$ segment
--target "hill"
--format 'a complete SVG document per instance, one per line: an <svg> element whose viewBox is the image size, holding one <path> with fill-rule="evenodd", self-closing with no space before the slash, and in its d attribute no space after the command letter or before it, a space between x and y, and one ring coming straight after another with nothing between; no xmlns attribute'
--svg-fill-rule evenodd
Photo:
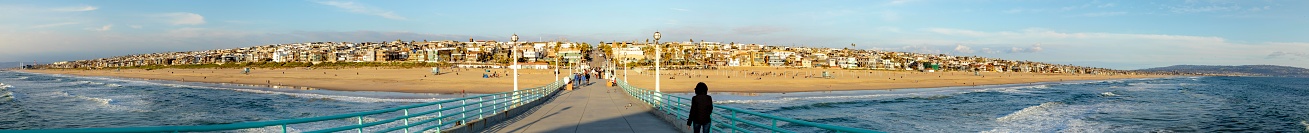
<svg viewBox="0 0 1309 133"><path fill-rule="evenodd" d="M0 69L7 68L15 68L20 67L20 62L0 62ZM32 62L26 62L29 64Z"/></svg>
<svg viewBox="0 0 1309 133"><path fill-rule="evenodd" d="M1253 65L1231 66L1198 65L1197 65L1176 65L1172 66L1142 69L1138 71L1175 73L1189 73L1194 74L1217 75L1253 76L1289 77L1309 77L1309 69L1287 66L1265 65Z"/></svg>

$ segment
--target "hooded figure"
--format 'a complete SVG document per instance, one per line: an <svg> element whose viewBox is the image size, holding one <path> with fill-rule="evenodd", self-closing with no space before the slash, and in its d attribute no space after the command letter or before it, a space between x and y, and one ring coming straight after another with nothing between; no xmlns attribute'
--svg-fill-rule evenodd
<svg viewBox="0 0 1309 133"><path fill-rule="evenodd" d="M712 113L713 105L711 96L707 95L707 87L705 83L701 82L696 85L695 90L696 95L692 97L692 104L689 113L687 123L695 133L701 133L701 131L708 133L710 125L710 114Z"/></svg>

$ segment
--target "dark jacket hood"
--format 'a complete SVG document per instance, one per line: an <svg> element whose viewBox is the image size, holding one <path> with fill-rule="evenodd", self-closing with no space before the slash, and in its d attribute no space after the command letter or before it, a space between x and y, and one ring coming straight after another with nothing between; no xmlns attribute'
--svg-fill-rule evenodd
<svg viewBox="0 0 1309 133"><path fill-rule="evenodd" d="M696 95L707 95L707 87L705 83L701 82L697 84L694 90L695 90Z"/></svg>

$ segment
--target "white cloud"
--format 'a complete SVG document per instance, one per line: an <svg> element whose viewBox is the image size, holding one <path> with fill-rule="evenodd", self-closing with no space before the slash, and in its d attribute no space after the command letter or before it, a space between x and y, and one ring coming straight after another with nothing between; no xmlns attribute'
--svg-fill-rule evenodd
<svg viewBox="0 0 1309 133"><path fill-rule="evenodd" d="M111 30L111 29L113 25L106 25L102 26L98 28L88 28L88 30L97 31L106 31Z"/></svg>
<svg viewBox="0 0 1309 133"><path fill-rule="evenodd" d="M1129 12L1096 12L1092 13L1086 13L1081 16L1094 17L1100 17L1113 16L1117 16L1126 14Z"/></svg>
<svg viewBox="0 0 1309 133"><path fill-rule="evenodd" d="M186 12L178 12L174 13L168 13L160 15L169 23L175 25L198 25L206 23L204 17L198 14Z"/></svg>
<svg viewBox="0 0 1309 133"><path fill-rule="evenodd" d="M68 12L74 12L91 11L99 9L97 8L99 7L91 6L82 6L78 7L68 7L51 9L55 11Z"/></svg>
<svg viewBox="0 0 1309 133"><path fill-rule="evenodd" d="M1108 8L1117 6L1116 4L1112 3L1098 4L1098 2L1092 2L1078 5L1065 6L1057 8L1032 8L1028 9L1020 8L1016 8L1005 10L1000 12L1012 14L1021 13L1056 13L1067 12L1077 10L1085 9L1093 7L1100 8Z"/></svg>
<svg viewBox="0 0 1309 133"><path fill-rule="evenodd" d="M890 27L884 26L883 27L879 27L875 28L879 31L888 32L898 33L903 31L900 28L896 27Z"/></svg>
<svg viewBox="0 0 1309 133"><path fill-rule="evenodd" d="M680 21L675 19L673 19L666 21L665 24L671 25L675 25L680 24Z"/></svg>
<svg viewBox="0 0 1309 133"><path fill-rule="evenodd" d="M45 24L33 26L30 28L43 28L56 27L69 25L78 24L77 22L63 22L61 23L57 23Z"/></svg>
<svg viewBox="0 0 1309 133"><path fill-rule="evenodd" d="M1017 13L1021 13L1027 10L1024 9L1014 8L1015 9L1011 9L1003 11L1001 12L1013 14Z"/></svg>
<svg viewBox="0 0 1309 133"><path fill-rule="evenodd" d="M1291 52L1278 51L1268 54L1266 58L1267 59L1285 59L1294 60L1309 59L1309 53L1297 52Z"/></svg>
<svg viewBox="0 0 1309 133"><path fill-rule="evenodd" d="M1000 51L991 49L992 48L982 48L981 51L985 53L991 54L995 54L1000 53Z"/></svg>
<svg viewBox="0 0 1309 133"><path fill-rule="evenodd" d="M352 2L328 1L318 2L317 3L331 6L347 10L347 11L355 13L371 15L379 16L384 18L396 20L407 20L407 18L397 15L393 12L366 6Z"/></svg>
<svg viewBox="0 0 1309 133"><path fill-rule="evenodd" d="M942 53L940 49L933 48L932 46L924 45L909 45L901 47L898 50L900 51L922 53L929 54L938 54Z"/></svg>
<svg viewBox="0 0 1309 133"><path fill-rule="evenodd" d="M969 47L961 45L956 45L954 51L961 53L965 53L970 54L975 52L974 50Z"/></svg>
<svg viewBox="0 0 1309 133"><path fill-rule="evenodd" d="M1288 49L1309 49L1309 43L1302 42L1266 43L1229 42L1226 38L1219 37L1159 34L1140 34L1085 32L1061 32L1049 29L1033 28L1011 31L981 31L961 29L937 28L929 28L921 31L937 35L930 35L889 40L890 44L925 45L944 50L958 47L957 43L971 44L960 51L974 50L980 53L1011 53L992 55L1001 58L1052 62L1106 64L1117 64L1123 66L1096 66L1101 67L1129 68L1131 69L1182 64L1240 65L1249 64L1267 64L1309 67L1309 62L1287 62L1286 59L1308 59L1297 55L1302 52Z"/></svg>
<svg viewBox="0 0 1309 133"><path fill-rule="evenodd" d="M738 27L731 30L737 34L750 35L760 35L776 33L781 32L785 32L790 31L790 29L786 27L774 26L768 26L759 25L755 26L750 26Z"/></svg>
<svg viewBox="0 0 1309 133"><path fill-rule="evenodd" d="M1067 7L1063 7L1058 10L1060 11L1069 11L1074 10L1085 7L1086 6L1065 6Z"/></svg>
<svg viewBox="0 0 1309 133"><path fill-rule="evenodd" d="M984 36L989 34L987 33L978 31L966 30L958 29L938 28L929 28L928 30L935 33L949 35L954 35L975 36Z"/></svg>
<svg viewBox="0 0 1309 133"><path fill-rule="evenodd" d="M1039 52L1043 50L1045 50L1039 45L1041 44L1036 44L1029 47L1027 48L1011 47L1010 53L1032 53Z"/></svg>
<svg viewBox="0 0 1309 133"><path fill-rule="evenodd" d="M1099 6L1096 6L1099 8L1104 8L1113 7L1117 6L1113 3L1107 3Z"/></svg>
<svg viewBox="0 0 1309 133"><path fill-rule="evenodd" d="M883 11L880 15L882 19L882 20L889 21L896 21L901 20L901 19L900 15L896 12L890 11Z"/></svg>
<svg viewBox="0 0 1309 133"><path fill-rule="evenodd" d="M915 1L913 0L891 0L886 4L895 5L904 4L910 2Z"/></svg>
<svg viewBox="0 0 1309 133"><path fill-rule="evenodd" d="M1249 11L1255 12L1268 10L1271 9L1270 6L1265 6L1261 8L1259 7L1249 8Z"/></svg>
<svg viewBox="0 0 1309 133"><path fill-rule="evenodd" d="M1218 5L1210 5L1208 6L1172 6L1168 7L1170 12L1179 13L1198 13L1217 12L1234 11L1243 9L1242 7L1235 5L1226 6Z"/></svg>

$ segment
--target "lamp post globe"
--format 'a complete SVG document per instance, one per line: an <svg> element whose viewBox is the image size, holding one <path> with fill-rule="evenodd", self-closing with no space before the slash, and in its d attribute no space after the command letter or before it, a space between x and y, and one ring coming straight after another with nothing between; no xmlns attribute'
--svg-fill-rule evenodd
<svg viewBox="0 0 1309 133"><path fill-rule="evenodd" d="M654 37L655 40L659 40L661 38L661 34L659 32L655 32L653 37Z"/></svg>
<svg viewBox="0 0 1309 133"><path fill-rule="evenodd" d="M513 34L511 38L512 43L513 42L516 42L519 38L516 34Z"/></svg>

